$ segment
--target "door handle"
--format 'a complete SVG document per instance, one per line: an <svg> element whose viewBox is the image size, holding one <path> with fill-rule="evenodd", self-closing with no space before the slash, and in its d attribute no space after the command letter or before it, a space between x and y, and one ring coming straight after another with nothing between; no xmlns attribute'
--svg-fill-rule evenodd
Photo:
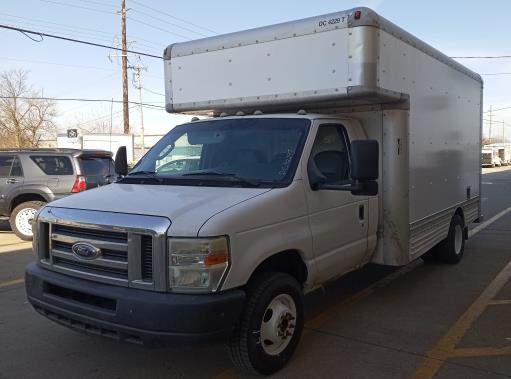
<svg viewBox="0 0 511 379"><path fill-rule="evenodd" d="M359 205L359 219L360 221L364 221L365 215L365 209L364 205Z"/></svg>
<svg viewBox="0 0 511 379"><path fill-rule="evenodd" d="M11 184L18 183L18 180L16 179L9 178L11 179L7 179L6 182L7 184Z"/></svg>

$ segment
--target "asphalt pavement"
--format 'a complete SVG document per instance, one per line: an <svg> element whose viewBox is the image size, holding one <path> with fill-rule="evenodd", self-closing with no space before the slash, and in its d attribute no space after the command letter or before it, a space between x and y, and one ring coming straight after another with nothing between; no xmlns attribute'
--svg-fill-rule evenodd
<svg viewBox="0 0 511 379"><path fill-rule="evenodd" d="M352 273L306 297L306 329L292 362L274 378L408 378L413 379L442 378L511 378L511 211L475 234L467 243L464 260L459 265L427 264L419 260L401 268L371 265ZM0 378L228 378L241 377L233 368L222 345L184 346L155 350L77 333L55 324L36 313L26 301L22 279L25 265L34 259L29 244L21 242L11 235L5 222L0 222ZM489 169L483 176L483 212L487 221L511 206L511 170Z"/></svg>

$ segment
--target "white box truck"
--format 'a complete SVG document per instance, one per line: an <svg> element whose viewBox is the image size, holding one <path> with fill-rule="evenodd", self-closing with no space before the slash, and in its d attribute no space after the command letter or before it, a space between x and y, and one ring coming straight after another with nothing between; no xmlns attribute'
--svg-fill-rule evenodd
<svg viewBox="0 0 511 379"><path fill-rule="evenodd" d="M164 54L167 111L211 114L215 117L179 125L164 136L124 178L109 186L63 199L44 207L36 217L34 249L39 259L25 270L28 299L38 312L68 327L123 340L153 345L226 336L232 361L243 370L265 374L277 371L289 360L298 344L304 323L303 294L370 262L402 266L420 257L456 264L463 255L468 225L480 217L480 156L482 80L479 76L365 7L346 11L168 46ZM118 174L127 174L122 149L115 160Z"/></svg>
<svg viewBox="0 0 511 379"><path fill-rule="evenodd" d="M498 153L498 151L495 147L487 145L482 148L481 155L481 166L484 167L491 167L493 168L498 166L499 168L502 164Z"/></svg>

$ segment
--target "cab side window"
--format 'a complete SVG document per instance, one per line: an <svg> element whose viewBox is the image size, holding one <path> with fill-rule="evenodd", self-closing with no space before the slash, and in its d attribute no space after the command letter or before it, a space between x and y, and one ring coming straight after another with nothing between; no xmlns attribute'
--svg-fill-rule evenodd
<svg viewBox="0 0 511 379"><path fill-rule="evenodd" d="M0 177L19 177L23 176L22 171L21 163L17 156L10 155L6 156L0 156Z"/></svg>
<svg viewBox="0 0 511 379"><path fill-rule="evenodd" d="M335 185L346 184L350 182L350 176L349 153L346 133L344 127L340 125L321 125L318 130L311 154L311 158L319 171L326 179L326 184L333 184Z"/></svg>

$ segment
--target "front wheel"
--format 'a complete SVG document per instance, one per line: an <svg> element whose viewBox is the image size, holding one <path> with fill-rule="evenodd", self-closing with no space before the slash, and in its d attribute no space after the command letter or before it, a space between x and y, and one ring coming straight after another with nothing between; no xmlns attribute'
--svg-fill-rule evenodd
<svg viewBox="0 0 511 379"><path fill-rule="evenodd" d="M21 239L26 241L30 241L33 237L32 226L32 221L36 213L45 203L40 201L30 201L19 204L15 207L10 216L10 223L12 231Z"/></svg>
<svg viewBox="0 0 511 379"><path fill-rule="evenodd" d="M303 299L303 292L299 283L289 274L271 272L259 274L249 283L247 293L247 302L241 320L233 333L229 342L229 354L234 364L241 370L246 372L267 375L271 374L279 370L289 361L295 350L300 339L304 324Z"/></svg>

